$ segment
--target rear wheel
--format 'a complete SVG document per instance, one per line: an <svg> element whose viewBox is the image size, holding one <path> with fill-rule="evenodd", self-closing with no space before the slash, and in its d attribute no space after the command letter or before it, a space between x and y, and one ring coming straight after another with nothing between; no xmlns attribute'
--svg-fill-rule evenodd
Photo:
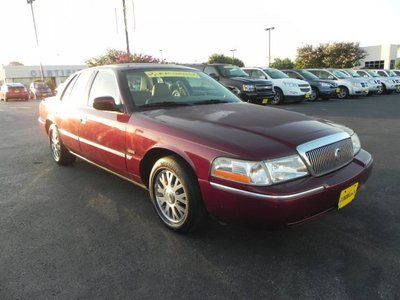
<svg viewBox="0 0 400 300"><path fill-rule="evenodd" d="M316 87L312 87L312 90L311 95L309 99L309 101L314 101L318 100L319 96L319 91Z"/></svg>
<svg viewBox="0 0 400 300"><path fill-rule="evenodd" d="M347 87L341 86L339 88L339 94L338 92L337 96L339 99L344 99L349 97L349 91Z"/></svg>
<svg viewBox="0 0 400 300"><path fill-rule="evenodd" d="M187 164L182 160L172 156L168 156L158 160L153 167L150 176L150 182L149 187L150 195L157 213L163 224L172 230L179 232L187 232L195 230L204 223L206 214L196 176Z"/></svg>
<svg viewBox="0 0 400 300"><path fill-rule="evenodd" d="M275 96L271 102L271 104L278 105L283 103L284 101L284 97L283 93L279 88L275 88Z"/></svg>
<svg viewBox="0 0 400 300"><path fill-rule="evenodd" d="M52 154L54 161L60 165L69 165L75 162L76 158L75 156L71 154L68 150L63 144L60 138L59 132L57 126L53 123L49 128L49 134L50 146Z"/></svg>

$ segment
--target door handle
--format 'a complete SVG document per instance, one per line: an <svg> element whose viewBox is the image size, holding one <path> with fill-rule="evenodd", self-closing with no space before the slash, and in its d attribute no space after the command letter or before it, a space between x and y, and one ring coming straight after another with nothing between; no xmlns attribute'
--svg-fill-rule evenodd
<svg viewBox="0 0 400 300"><path fill-rule="evenodd" d="M85 124L87 123L87 117L85 116L83 117L81 117L80 122L80 123L84 125Z"/></svg>

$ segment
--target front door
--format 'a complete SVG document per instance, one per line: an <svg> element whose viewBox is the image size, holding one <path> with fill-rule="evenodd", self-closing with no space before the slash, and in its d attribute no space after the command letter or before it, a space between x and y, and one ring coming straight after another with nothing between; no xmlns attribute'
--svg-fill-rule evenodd
<svg viewBox="0 0 400 300"><path fill-rule="evenodd" d="M130 117L123 113L123 106L120 98L120 94L115 74L110 70L99 70L95 77L90 90L88 103L83 112L79 138L82 155L92 161L113 171L126 176L127 175L126 158L126 143L125 139L126 125ZM113 97L117 105L121 108L121 112L100 111L93 108L93 99L104 96L109 96Z"/></svg>

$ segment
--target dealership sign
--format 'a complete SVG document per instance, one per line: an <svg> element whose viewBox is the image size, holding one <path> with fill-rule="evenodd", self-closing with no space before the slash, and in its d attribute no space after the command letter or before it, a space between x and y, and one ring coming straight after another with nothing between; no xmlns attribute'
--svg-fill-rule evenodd
<svg viewBox="0 0 400 300"><path fill-rule="evenodd" d="M41 77L40 66L3 66L5 75L5 77L9 79L14 78L34 78ZM63 65L65 66L43 66L44 77L67 77L76 72L85 68L87 66L79 65L73 65L69 66Z"/></svg>

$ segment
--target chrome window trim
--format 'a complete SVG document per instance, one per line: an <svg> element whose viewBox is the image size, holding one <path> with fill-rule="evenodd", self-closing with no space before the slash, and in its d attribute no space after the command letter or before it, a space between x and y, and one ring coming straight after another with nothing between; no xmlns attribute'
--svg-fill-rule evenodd
<svg viewBox="0 0 400 300"><path fill-rule="evenodd" d="M306 162L308 168L311 164L306 154L308 151L321 147L346 139L351 138L351 136L345 131L330 135L307 142L297 146L296 149L301 158Z"/></svg>
<svg viewBox="0 0 400 300"><path fill-rule="evenodd" d="M210 182L210 185L218 189L242 195L243 196L247 196L257 198L263 200L289 200L295 198L313 195L323 191L325 190L325 186L318 186L318 187L301 192L292 194L280 195L273 195L263 194L252 192L247 191L231 187L224 185L218 184L214 182Z"/></svg>

